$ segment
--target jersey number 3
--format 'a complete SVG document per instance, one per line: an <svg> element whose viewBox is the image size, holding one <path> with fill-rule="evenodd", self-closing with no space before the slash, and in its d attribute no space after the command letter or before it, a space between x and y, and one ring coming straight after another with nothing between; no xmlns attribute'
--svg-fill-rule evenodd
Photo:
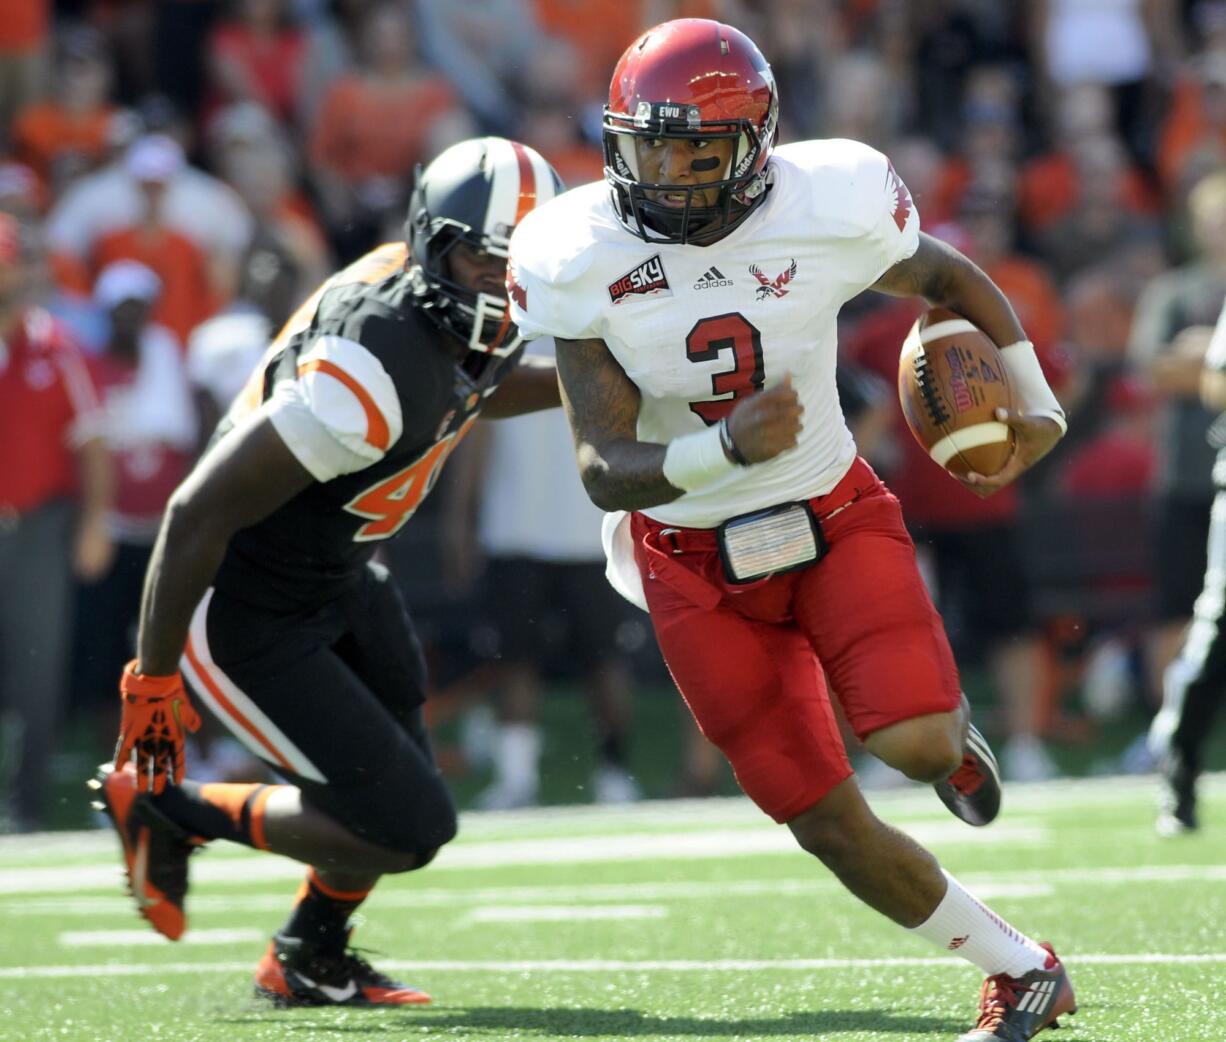
<svg viewBox="0 0 1226 1042"><path fill-rule="evenodd" d="M731 394L731 398L690 403L690 409L710 425L715 424L732 410L737 400L762 389L765 375L760 331L738 312L701 319L686 337L687 358L692 362L706 362L717 358L722 351L732 349L734 365L732 369L713 374L711 380L713 394Z"/></svg>
<svg viewBox="0 0 1226 1042"><path fill-rule="evenodd" d="M434 485L445 461L472 425L474 416L459 429L436 443L423 455L410 465L364 490L344 506L347 511L370 520L353 535L354 541L361 542L386 539L396 534L414 513Z"/></svg>

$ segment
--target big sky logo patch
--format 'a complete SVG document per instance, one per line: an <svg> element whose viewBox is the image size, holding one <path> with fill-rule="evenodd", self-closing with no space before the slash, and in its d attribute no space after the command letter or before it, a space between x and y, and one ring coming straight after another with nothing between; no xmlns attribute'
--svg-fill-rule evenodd
<svg viewBox="0 0 1226 1042"><path fill-rule="evenodd" d="M660 253L656 254L620 277L608 286L611 303L615 305L638 297L661 296L671 296L672 292L665 274Z"/></svg>

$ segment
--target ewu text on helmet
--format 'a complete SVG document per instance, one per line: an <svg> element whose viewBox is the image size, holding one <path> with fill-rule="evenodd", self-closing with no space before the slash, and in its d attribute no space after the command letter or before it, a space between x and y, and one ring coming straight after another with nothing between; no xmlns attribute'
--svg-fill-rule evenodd
<svg viewBox="0 0 1226 1042"><path fill-rule="evenodd" d="M766 168L778 128L778 96L772 71L756 45L736 28L708 19L678 19L649 29L631 44L615 67L603 120L605 175L613 189L614 206L620 220L631 232L648 242L699 243L713 241L741 223L768 191ZM716 181L672 183L643 179L637 143L670 139L731 140L731 157ZM718 191L714 205L700 205L697 192ZM695 172L704 170L699 159L692 165Z"/></svg>

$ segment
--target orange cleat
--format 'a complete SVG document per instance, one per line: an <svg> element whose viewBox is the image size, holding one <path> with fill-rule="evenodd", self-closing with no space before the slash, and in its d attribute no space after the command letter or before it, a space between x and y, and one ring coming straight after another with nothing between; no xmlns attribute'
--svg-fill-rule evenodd
<svg viewBox="0 0 1226 1042"><path fill-rule="evenodd" d="M368 1007L423 1005L432 1002L429 994L395 981L377 971L351 949L332 952L298 938L276 934L255 971L255 993L281 1007L333 1005Z"/></svg>
<svg viewBox="0 0 1226 1042"><path fill-rule="evenodd" d="M184 902L188 887L188 858L201 844L155 809L148 795L138 789L134 768L128 763L118 771L109 763L101 766L96 776L86 784L100 796L91 805L107 814L120 839L128 886L140 913L159 933L171 940L179 940L186 928Z"/></svg>

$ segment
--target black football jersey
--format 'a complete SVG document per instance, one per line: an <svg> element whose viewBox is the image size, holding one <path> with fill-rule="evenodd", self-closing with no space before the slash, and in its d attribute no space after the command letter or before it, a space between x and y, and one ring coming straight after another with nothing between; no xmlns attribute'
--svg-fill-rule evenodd
<svg viewBox="0 0 1226 1042"><path fill-rule="evenodd" d="M380 541L399 533L433 486L446 459L475 420L483 400L518 362L518 353L502 359L478 355L467 360L479 363L470 374L457 353L456 342L422 314L413 300L403 244L389 244L375 250L332 278L293 316L265 354L243 393L219 428L219 437L251 410L263 407L295 456L317 480L268 517L234 536L215 581L216 589L244 601L289 610L319 604L334 597L354 582Z"/></svg>

